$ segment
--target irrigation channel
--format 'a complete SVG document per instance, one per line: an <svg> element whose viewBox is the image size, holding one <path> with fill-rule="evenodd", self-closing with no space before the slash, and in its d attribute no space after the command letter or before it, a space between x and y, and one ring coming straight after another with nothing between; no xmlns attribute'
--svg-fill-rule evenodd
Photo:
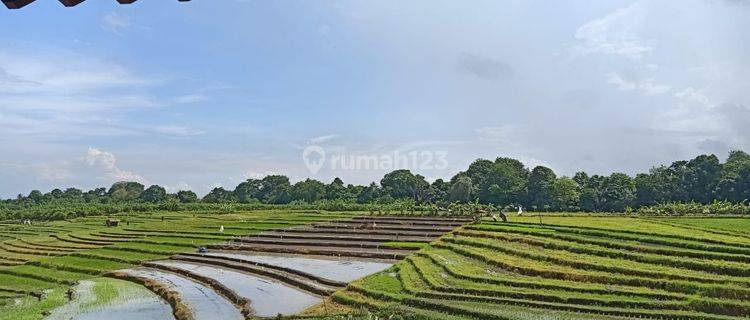
<svg viewBox="0 0 750 320"><path fill-rule="evenodd" d="M322 222L298 227L273 229L252 236L238 237L220 244L208 245L205 252L183 253L172 256L166 260L144 262L140 266L108 273L107 276L142 284L171 304L173 316L178 319L245 319L245 318L266 318L280 315L294 315L319 303L338 290L345 288L349 282L386 269L408 256L422 246L471 221L464 218L434 218L435 217L361 216L333 222ZM112 305L111 310L98 310L97 319L144 318L144 308L138 309L127 318L127 307ZM90 319L90 315L80 315L74 319ZM101 316L110 312L117 312L118 316ZM137 302L149 306L143 300Z"/></svg>

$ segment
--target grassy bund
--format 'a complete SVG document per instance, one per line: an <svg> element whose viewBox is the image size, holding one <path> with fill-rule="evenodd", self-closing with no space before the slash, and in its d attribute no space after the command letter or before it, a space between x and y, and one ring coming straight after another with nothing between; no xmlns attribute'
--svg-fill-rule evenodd
<svg viewBox="0 0 750 320"><path fill-rule="evenodd" d="M142 214L111 216L120 220L119 227L105 227L106 216L89 217L72 220L24 225L16 223L0 223L0 319L40 319L52 310L66 303L68 289L81 280L100 277L110 271L129 268L147 261L165 259L180 253L195 252L196 248L225 242L238 237L256 234L263 231L346 218L351 214L330 212L322 213L312 213L288 211L255 211L231 214L154 212ZM224 231L219 230L224 225Z"/></svg>
<svg viewBox="0 0 750 320"><path fill-rule="evenodd" d="M539 224L539 217L513 218L507 223L485 221L458 229L410 256L390 270L355 282L332 296L328 303L358 309L364 306L372 310L410 313L410 318L425 319L611 319L634 318L673 319L748 319L750 313L750 218L717 218L649 219L614 217L547 217Z"/></svg>
<svg viewBox="0 0 750 320"><path fill-rule="evenodd" d="M512 217L508 223L485 221L456 228L429 224L409 226L405 232L448 233L430 244L388 240L401 261L388 270L354 282L335 292L323 303L305 312L304 318L337 319L332 314L399 314L409 319L611 319L634 318L675 319L748 319L750 311L750 218L647 218L564 216L543 216L541 225L538 217ZM81 280L98 279L109 272L194 251L199 246L225 246L226 241L235 240L234 247L251 246L258 250L274 249L273 230L304 225L331 233L344 233L353 242L359 233L340 229L346 226L334 220L349 220L354 214L332 212L255 211L229 214L157 212L116 217L121 220L119 227L104 227L105 217L90 217L73 220L25 225L0 222L0 319L41 319L45 313L66 303L68 288ZM308 246L312 240L296 239L288 234L284 237L290 246ZM376 234L387 239L393 231L369 230L370 242ZM104 292L102 299L112 299L112 293ZM185 259L198 259L189 255L180 255ZM346 247L347 243L333 241L339 246ZM264 232L264 236L246 237ZM394 231L400 226L388 226Z"/></svg>

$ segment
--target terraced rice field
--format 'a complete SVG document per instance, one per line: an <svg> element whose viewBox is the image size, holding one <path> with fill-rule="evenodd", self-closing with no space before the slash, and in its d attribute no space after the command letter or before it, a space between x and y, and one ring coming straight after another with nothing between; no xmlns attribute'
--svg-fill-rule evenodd
<svg viewBox="0 0 750 320"><path fill-rule="evenodd" d="M142 263L141 267L116 271L110 276L142 283L150 281L163 284L179 300L176 304L188 309L196 319L239 319L246 317L272 317L280 315L295 315L322 302L325 298L346 287L349 282L386 269L453 229L469 222L465 219L456 219L357 216L343 220L311 223L305 226L276 228L250 236L234 238L227 242L207 246L209 252L176 254L169 259Z"/></svg>
<svg viewBox="0 0 750 320"><path fill-rule="evenodd" d="M160 213L124 217L120 227L106 228L101 217L29 226L0 223L0 319L66 319L241 319L285 315L290 318L338 319L331 314L360 314L366 309L386 315L397 313L412 319L747 319L750 315L750 219L585 217L545 216L541 225L537 217L512 217L507 224L486 220L478 224L461 218L361 216L339 213L249 212L236 214ZM67 290L75 287L73 301L68 303ZM206 247L208 252L197 252L197 247Z"/></svg>
<svg viewBox="0 0 750 320"><path fill-rule="evenodd" d="M750 220L740 219L731 223L722 219L652 219L573 217L545 217L543 226L539 224L538 218L513 218L509 223L485 222L463 227L411 255L389 270L355 282L332 296L330 302L357 308L400 310L426 318L481 319L611 319L634 318L689 319L747 319L750 315L750 230L735 227Z"/></svg>
<svg viewBox="0 0 750 320"><path fill-rule="evenodd" d="M262 231L318 222L349 218L350 214L338 213L319 213L259 211L233 214L155 212L147 214L113 216L121 221L119 227L107 228L104 223L107 217L89 217L72 220L24 225L10 222L0 223L0 319L39 319L67 302L67 292L69 288L89 279L94 279L114 270L131 268L144 262L164 259L179 253L195 252L198 247L225 242L234 238L251 235Z"/></svg>

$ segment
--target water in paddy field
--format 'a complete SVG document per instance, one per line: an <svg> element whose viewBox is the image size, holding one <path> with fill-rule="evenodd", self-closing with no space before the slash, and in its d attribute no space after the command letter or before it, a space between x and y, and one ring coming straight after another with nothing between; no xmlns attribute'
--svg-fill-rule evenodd
<svg viewBox="0 0 750 320"><path fill-rule="evenodd" d="M286 315L296 314L307 308L320 302L322 298L288 286L280 282L244 273L215 267L172 261L160 261L159 264L180 268L197 274L215 279L234 291L241 296L249 299L256 316L266 317L275 316L279 314Z"/></svg>
<svg viewBox="0 0 750 320"><path fill-rule="evenodd" d="M343 282L349 282L384 270L392 266L393 263L366 261L359 260L352 258L317 257L315 258L284 255L267 255L243 254L219 252L213 252L205 254L208 256L215 256L241 259L245 261L261 263L293 269L306 272L319 277L331 280Z"/></svg>
<svg viewBox="0 0 750 320"><path fill-rule="evenodd" d="M77 298L71 302L61 307L54 310L47 320L133 320L131 319L155 320L174 319L172 312L171 306L147 289L137 286L128 287L128 292L122 292L121 296L116 298L108 303L102 305L98 305L93 290L95 283L91 281L82 281L75 287Z"/></svg>
<svg viewBox="0 0 750 320"><path fill-rule="evenodd" d="M211 319L234 320L245 319L238 309L227 299L216 292L212 289L201 284L179 275L162 271L150 269L139 268L124 271L137 276L149 278L164 284L180 294L183 300L193 312L196 319Z"/></svg>

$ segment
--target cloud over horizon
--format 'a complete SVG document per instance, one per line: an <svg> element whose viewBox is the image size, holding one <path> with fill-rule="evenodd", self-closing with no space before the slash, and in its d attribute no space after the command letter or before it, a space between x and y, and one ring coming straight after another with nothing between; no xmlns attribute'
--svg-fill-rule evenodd
<svg viewBox="0 0 750 320"><path fill-rule="evenodd" d="M458 2L419 1L405 2L268 3L232 0L218 9L196 0L178 7L172 2L145 2L132 7L93 2L67 10L54 3L37 3L22 14L0 13L0 28L25 32L8 34L0 51L0 181L0 197L72 185L82 188L100 187L118 179L135 179L176 189L192 187L202 194L215 185L232 187L244 179L271 172L289 175L293 180L311 177L329 181L338 175L348 183L379 181L383 171L322 170L314 177L305 167L300 155L307 145L321 145L329 154L384 155L407 151L446 152L449 165L444 169L419 172L432 178L448 178L478 158L515 157L530 165L546 165L567 176L579 170L599 173L647 171L649 167L710 152L723 158L730 149L750 149L750 46L750 8L745 1L576 1L561 3L479 1L470 7Z"/></svg>

